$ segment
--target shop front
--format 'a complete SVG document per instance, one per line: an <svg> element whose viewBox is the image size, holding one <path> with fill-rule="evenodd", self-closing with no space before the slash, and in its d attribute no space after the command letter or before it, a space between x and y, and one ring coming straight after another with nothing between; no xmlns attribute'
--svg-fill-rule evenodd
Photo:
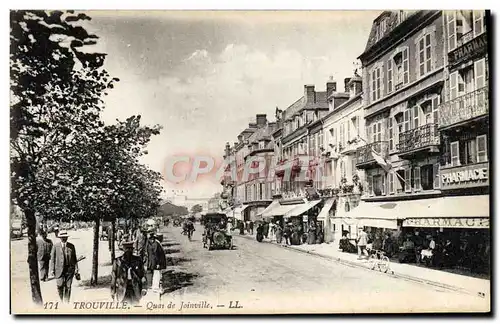
<svg viewBox="0 0 500 324"><path fill-rule="evenodd" d="M335 218L334 220L335 212L335 208L336 198L326 198L323 206L317 218L318 224L323 228L324 232L324 242L329 243L334 241L335 223Z"/></svg>
<svg viewBox="0 0 500 324"><path fill-rule="evenodd" d="M456 268L465 269L475 273L488 274L490 269L490 236L489 195L479 195L477 196L450 196L433 199L428 204L429 209L427 213L423 211L410 215L402 222L404 240L412 242L416 253L415 258L410 261L419 262L425 261L430 266L442 268Z"/></svg>
<svg viewBox="0 0 500 324"><path fill-rule="evenodd" d="M284 216L285 223L292 224L292 244L299 244L303 243L314 244L321 243L324 239L324 229L323 224L319 223L317 219L323 205L323 200L319 199L307 201L307 199L304 204L299 205L287 212Z"/></svg>

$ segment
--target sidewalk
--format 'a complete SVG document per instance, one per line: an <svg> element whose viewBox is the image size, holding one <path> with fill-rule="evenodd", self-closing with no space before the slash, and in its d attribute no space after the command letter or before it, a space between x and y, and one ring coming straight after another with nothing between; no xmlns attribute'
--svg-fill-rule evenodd
<svg viewBox="0 0 500 324"><path fill-rule="evenodd" d="M490 295L490 280L475 278L463 275L455 274L444 271L415 266L410 264L403 264L391 262L390 267L393 273L387 274L400 278L436 286L472 295L483 297ZM291 249L298 251L315 255L332 260L350 266L360 267L369 269L369 264L367 260L358 260L356 254L346 253L340 251L331 244L326 243L310 245L307 244L286 246L271 242L267 239L264 239L263 243L268 243ZM254 236L248 234L242 235L234 233L236 236L255 240Z"/></svg>

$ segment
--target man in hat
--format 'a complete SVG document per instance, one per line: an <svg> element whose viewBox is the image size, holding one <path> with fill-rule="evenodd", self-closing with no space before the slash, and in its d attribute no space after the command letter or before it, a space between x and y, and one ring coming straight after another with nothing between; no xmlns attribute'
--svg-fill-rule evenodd
<svg viewBox="0 0 500 324"><path fill-rule="evenodd" d="M36 241L37 247L37 258L39 263L40 277L41 281L47 281L48 277L51 252L53 244L51 240L47 238L47 234L45 230L40 230L39 235Z"/></svg>
<svg viewBox="0 0 500 324"><path fill-rule="evenodd" d="M136 254L136 255L140 256L144 264L147 254L147 247L148 239L146 230L145 226L141 226L143 227L138 227L136 233L135 232L134 250Z"/></svg>
<svg viewBox="0 0 500 324"><path fill-rule="evenodd" d="M75 247L68 240L69 234L63 230L57 234L61 241L53 245L50 258L52 267L52 274L57 280L57 287L60 299L65 302L69 302L71 294L71 286L74 275L78 273L78 266Z"/></svg>
<svg viewBox="0 0 500 324"><path fill-rule="evenodd" d="M148 242L147 247L147 271L146 276L149 287L151 287L154 270L161 270L166 268L166 256L161 244L157 239L155 233L150 233Z"/></svg>
<svg viewBox="0 0 500 324"><path fill-rule="evenodd" d="M142 298L144 289L146 285L146 281L142 259L138 256L133 255L134 246L134 242L130 240L122 242L123 255L119 256L113 261L111 277L111 295L114 301L121 302L127 302L133 304L138 304Z"/></svg>

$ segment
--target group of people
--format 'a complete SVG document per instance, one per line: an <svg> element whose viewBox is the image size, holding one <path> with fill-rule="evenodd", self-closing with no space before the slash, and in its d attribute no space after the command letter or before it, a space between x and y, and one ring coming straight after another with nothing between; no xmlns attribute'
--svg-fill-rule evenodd
<svg viewBox="0 0 500 324"><path fill-rule="evenodd" d="M71 294L71 289L73 278L80 279L75 246L68 241L69 234L65 230L59 231L58 228L55 232L60 241L55 243L47 237L47 233L45 229L39 230L39 236L36 241L37 245L37 257L39 265L40 280L45 282L49 280L49 271L52 278L56 279L56 284L59 297L64 302L69 302Z"/></svg>
<svg viewBox="0 0 500 324"><path fill-rule="evenodd" d="M126 301L132 304L138 303L142 297L152 285L154 275L157 270L161 277L161 270L166 269L167 262L165 252L161 244L164 235L149 231L145 228L138 228L127 232L131 234L122 234L118 242L118 246L124 253L113 260L111 276L111 295L114 301ZM59 242L54 243L48 238L45 230L41 228L37 242L37 257L39 265L40 280L44 282L55 278L59 297L62 302L69 302L71 295L71 290L73 278L80 280L78 262L82 259L77 259L75 246L67 240L69 236L67 231L54 231Z"/></svg>

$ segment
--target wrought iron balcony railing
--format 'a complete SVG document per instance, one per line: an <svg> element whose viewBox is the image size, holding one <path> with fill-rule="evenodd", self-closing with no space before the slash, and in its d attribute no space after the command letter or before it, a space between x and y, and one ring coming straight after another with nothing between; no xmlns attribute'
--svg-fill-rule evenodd
<svg viewBox="0 0 500 324"><path fill-rule="evenodd" d="M417 128L404 132L399 135L399 142L397 146L397 150L401 153L412 151L432 145L439 145L440 141L439 133L437 124L427 124Z"/></svg>
<svg viewBox="0 0 500 324"><path fill-rule="evenodd" d="M484 115L489 114L489 98L488 87L484 87L444 103L439 106L439 127L445 127Z"/></svg>
<svg viewBox="0 0 500 324"><path fill-rule="evenodd" d="M377 141L379 142L374 142L363 146L357 149L356 153L357 161L357 165L359 165L374 161L375 161L372 151L378 154L385 159L388 157L389 150L389 146L387 141Z"/></svg>

